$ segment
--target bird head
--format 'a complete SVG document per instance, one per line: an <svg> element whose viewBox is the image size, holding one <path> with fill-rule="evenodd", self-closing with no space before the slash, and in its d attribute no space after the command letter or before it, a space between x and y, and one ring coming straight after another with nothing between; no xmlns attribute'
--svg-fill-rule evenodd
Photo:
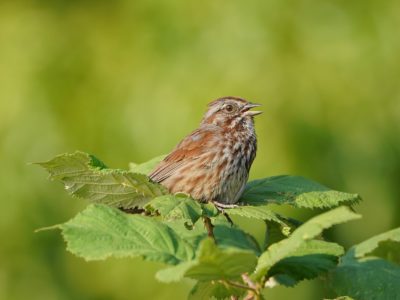
<svg viewBox="0 0 400 300"><path fill-rule="evenodd" d="M262 113L262 111L251 111L252 108L260 106L260 104L252 103L245 100L241 98L233 97L224 97L213 101L208 105L208 109L204 116L202 121L202 125L210 124L223 127L229 129L237 128L237 126L244 125L253 125L253 117L257 115Z"/></svg>

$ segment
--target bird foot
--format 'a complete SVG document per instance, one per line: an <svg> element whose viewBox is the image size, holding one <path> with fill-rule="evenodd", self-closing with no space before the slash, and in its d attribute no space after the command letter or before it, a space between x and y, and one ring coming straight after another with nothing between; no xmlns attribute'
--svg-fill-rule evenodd
<svg viewBox="0 0 400 300"><path fill-rule="evenodd" d="M225 204L214 201L213 202L213 203L219 212L224 215L224 216L230 224L232 226L234 226L234 224L232 220L228 214L225 211L226 208L234 208L239 206L235 204Z"/></svg>
<svg viewBox="0 0 400 300"><path fill-rule="evenodd" d="M216 206L216 208L220 210L220 211L224 209L236 208L240 206L237 204L228 204L222 203L215 201L211 202Z"/></svg>

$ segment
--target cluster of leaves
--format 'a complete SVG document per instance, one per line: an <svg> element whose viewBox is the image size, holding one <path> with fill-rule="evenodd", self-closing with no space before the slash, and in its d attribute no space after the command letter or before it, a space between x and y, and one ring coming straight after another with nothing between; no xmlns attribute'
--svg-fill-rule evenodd
<svg viewBox="0 0 400 300"><path fill-rule="evenodd" d="M131 164L129 171L110 169L96 157L80 152L58 156L48 162L38 163L50 173L50 179L60 180L70 195L90 200L92 204L66 223L49 227L61 229L69 251L87 260L100 260L112 256L117 257L140 256L147 260L162 262L170 266L156 273L157 279L163 282L178 281L185 277L198 281L189 295L189 299L229 298L263 299L263 289L280 284L293 287L299 281L323 276L330 287L338 296L345 295L358 299L396 299L400 293L400 228L384 233L353 247L346 252L339 244L322 240L322 231L336 224L361 218L346 206L357 203L360 199L359 195L335 191L302 177L292 176L277 176L249 182L240 200L241 206L227 210L227 214L265 221L266 227L265 242L261 244L251 235L228 221L212 204L200 204L184 194L172 195L162 186L151 181L147 175L162 156L143 164ZM285 204L295 207L332 209L303 223L280 215L272 210L270 204ZM210 218L214 226L214 239L209 238L203 223L203 218ZM127 211L141 213L130 215Z"/></svg>

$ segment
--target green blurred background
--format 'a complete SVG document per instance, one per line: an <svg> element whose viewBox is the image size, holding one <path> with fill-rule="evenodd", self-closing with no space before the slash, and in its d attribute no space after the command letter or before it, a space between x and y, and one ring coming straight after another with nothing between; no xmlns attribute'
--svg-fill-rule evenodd
<svg viewBox="0 0 400 300"><path fill-rule="evenodd" d="M362 220L337 227L328 235L348 246L400 224L400 2L396 0L374 1L283 1L279 0L237 1L137 1L18 0L0 2L0 156L1 160L0 257L0 299L183 299L193 284L189 281L170 285L157 283L153 277L160 265L135 259L111 259L101 262L87 262L68 253L59 233L54 231L34 233L34 229L67 221L88 203L68 197L60 184L47 182L45 172L27 162L47 160L57 154L77 150L93 153L113 168L127 168L129 161L141 162L169 151L185 135L197 126L208 102L220 96L235 95L263 104L264 114L256 118L256 128L259 138L259 151L251 172L251 178L282 174L304 175L336 189L360 193L365 200L355 209L364 216ZM280 287L266 292L269 299L321 299L327 289L317 281L308 281L293 289ZM306 218L317 212L285 210L291 215ZM256 232L260 231L257 224L248 227Z"/></svg>

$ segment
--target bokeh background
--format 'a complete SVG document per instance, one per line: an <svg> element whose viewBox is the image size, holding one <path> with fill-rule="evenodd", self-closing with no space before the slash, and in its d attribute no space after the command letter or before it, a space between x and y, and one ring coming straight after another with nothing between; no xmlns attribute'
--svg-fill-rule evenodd
<svg viewBox="0 0 400 300"><path fill-rule="evenodd" d="M68 197L60 184L47 181L45 171L26 163L46 160L57 154L79 150L93 153L113 168L127 168L129 161L141 162L167 152L186 134L197 126L208 102L220 96L237 95L263 104L264 114L257 118L256 127L259 138L259 151L251 173L252 178L283 174L303 175L339 190L360 193L365 200L355 209L363 215L363 220L336 227L328 236L349 246L375 234L400 226L400 4L397 0L333 1L283 1L279 0L237 1L160 1L16 0L0 2L0 157L1 161L0 254L0 299L184 299L193 284L189 281L169 285L155 282L154 275L161 265L134 259L114 259L89 263L68 253L59 233L55 231L34 233L34 229L66 221L88 204ZM320 299L326 294L325 287L317 281L305 281L294 289L279 287L267 292L268 299ZM295 217L306 218L317 212L286 210ZM259 231L257 224L249 226L250 230Z"/></svg>

